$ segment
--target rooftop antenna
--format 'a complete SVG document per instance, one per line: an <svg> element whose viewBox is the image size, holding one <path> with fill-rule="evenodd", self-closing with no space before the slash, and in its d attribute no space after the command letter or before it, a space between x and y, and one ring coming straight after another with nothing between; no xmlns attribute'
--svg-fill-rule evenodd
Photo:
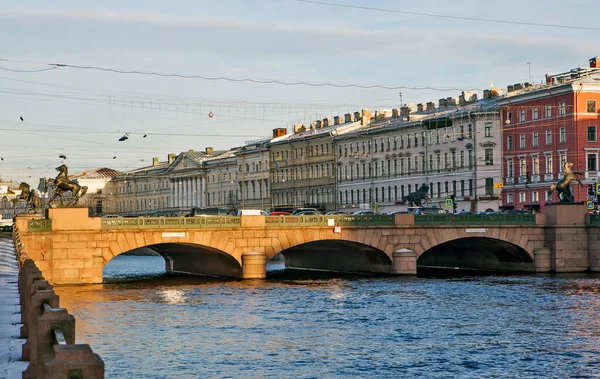
<svg viewBox="0 0 600 379"><path fill-rule="evenodd" d="M526 65L528 65L529 82L530 84L534 84L532 83L531 68L531 62L527 62Z"/></svg>
<svg viewBox="0 0 600 379"><path fill-rule="evenodd" d="M402 94L403 93L399 92L400 106L400 113L401 115L403 111L402 110L403 107ZM402 116L402 121L404 118L404 116Z"/></svg>

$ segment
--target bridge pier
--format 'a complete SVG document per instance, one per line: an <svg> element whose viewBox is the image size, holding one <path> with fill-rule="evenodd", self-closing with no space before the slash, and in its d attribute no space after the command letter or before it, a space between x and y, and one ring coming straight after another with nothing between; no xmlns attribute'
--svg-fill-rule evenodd
<svg viewBox="0 0 600 379"><path fill-rule="evenodd" d="M266 254L258 252L250 252L242 254L242 279L262 279L266 278L266 270L267 258Z"/></svg>
<svg viewBox="0 0 600 379"><path fill-rule="evenodd" d="M399 249L393 253L393 260L395 272L396 274L407 275L417 275L417 255L415 251L407 249Z"/></svg>
<svg viewBox="0 0 600 379"><path fill-rule="evenodd" d="M545 247L533 251L536 272L541 273L550 272L552 268L552 263L551 256L552 254L549 248Z"/></svg>

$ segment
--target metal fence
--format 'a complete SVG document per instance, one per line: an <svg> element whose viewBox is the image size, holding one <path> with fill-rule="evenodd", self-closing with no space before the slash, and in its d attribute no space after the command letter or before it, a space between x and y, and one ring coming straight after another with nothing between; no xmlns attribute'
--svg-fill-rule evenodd
<svg viewBox="0 0 600 379"><path fill-rule="evenodd" d="M415 215L415 225L424 226L449 225L536 225L536 214L465 214L461 215L447 214L433 214L431 215Z"/></svg>
<svg viewBox="0 0 600 379"><path fill-rule="evenodd" d="M204 216L200 217L149 217L127 218L114 218L102 219L102 230L121 229L167 229L190 228L235 228L241 226L241 218L234 216Z"/></svg>
<svg viewBox="0 0 600 379"><path fill-rule="evenodd" d="M269 216L265 217L265 227L271 227L300 226L395 226L394 215L305 215L303 216Z"/></svg>

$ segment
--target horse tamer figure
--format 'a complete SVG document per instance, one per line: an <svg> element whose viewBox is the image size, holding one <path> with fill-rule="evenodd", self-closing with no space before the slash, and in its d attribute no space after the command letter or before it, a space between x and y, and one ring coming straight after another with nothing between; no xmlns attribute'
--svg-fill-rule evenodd
<svg viewBox="0 0 600 379"><path fill-rule="evenodd" d="M565 203L574 203L574 197L570 189L570 183L574 180L578 182L583 186L582 181L576 176L582 173L572 171L573 163L569 162L565 162L563 166L563 178L557 183L550 186L548 190L548 195L550 198L554 190L557 191L560 202Z"/></svg>
<svg viewBox="0 0 600 379"><path fill-rule="evenodd" d="M21 194L17 196L17 199L24 200L27 204L25 209L25 213L29 213L30 211L37 214L38 210L43 211L44 209L44 202L34 190L30 189L29 183L21 182L19 189L21 190Z"/></svg>
<svg viewBox="0 0 600 379"><path fill-rule="evenodd" d="M68 178L68 167L63 164L55 168L59 173L53 181L55 185L53 197L49 201L51 204L57 197L61 197L61 204L64 198L64 193L68 192L72 192L72 200L67 204L73 205L77 204L78 200L87 192L88 187L79 185L77 182L73 181Z"/></svg>
<svg viewBox="0 0 600 379"><path fill-rule="evenodd" d="M429 185L423 184L417 191L410 193L402 198L401 204L404 205L407 201L411 207L415 205L419 207L431 200L427 195L429 189Z"/></svg>

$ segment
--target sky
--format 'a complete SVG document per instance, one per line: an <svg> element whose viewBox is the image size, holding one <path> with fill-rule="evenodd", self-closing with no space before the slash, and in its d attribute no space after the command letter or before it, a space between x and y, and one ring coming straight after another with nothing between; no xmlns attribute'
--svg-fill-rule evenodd
<svg viewBox="0 0 600 379"><path fill-rule="evenodd" d="M500 2L463 0L418 2L378 0L329 1L343 6L293 0L136 0L93 1L77 0L2 0L0 8L0 179L37 184L39 177L56 177L55 167L64 162L72 173L104 167L125 171L150 165L154 156L165 162L168 154L211 147L226 149L271 136L273 128L285 127L291 132L293 125L364 109L390 109L403 104L433 101L450 96L458 96L462 90L481 90L530 80L540 82L548 72L556 73L587 66L589 58L600 55L600 29L597 24L600 2L585 0L507 0ZM288 84L255 83L250 80L283 82ZM534 26L526 23L568 26L564 27ZM137 74L133 71L162 75Z"/></svg>

